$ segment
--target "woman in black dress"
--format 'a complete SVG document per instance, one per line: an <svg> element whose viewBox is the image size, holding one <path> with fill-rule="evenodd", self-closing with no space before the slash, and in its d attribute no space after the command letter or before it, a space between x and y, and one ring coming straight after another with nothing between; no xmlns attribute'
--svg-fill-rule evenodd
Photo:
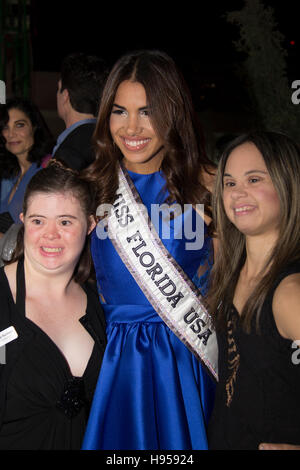
<svg viewBox="0 0 300 470"><path fill-rule="evenodd" d="M272 448L276 444L278 448L298 448L300 431L300 368L297 350L300 337L300 217L300 151L297 145L287 136L272 132L257 132L239 137L228 145L222 156L217 176L215 196L215 217L219 239L219 251L213 271L209 301L211 310L215 315L219 347L219 375L214 412L210 423L209 444L211 449L245 449Z"/></svg>
<svg viewBox="0 0 300 470"><path fill-rule="evenodd" d="M55 163L37 173L30 182L25 193L23 212L20 217L24 225L19 234L18 244L13 262L0 270L0 352L0 449L80 449L90 406L99 371L105 344L105 328L104 319L96 290L89 278L91 270L88 235L96 224L93 218L93 196L91 188L73 172Z"/></svg>
<svg viewBox="0 0 300 470"><path fill-rule="evenodd" d="M239 137L227 146L221 159L217 177L214 206L219 243L218 255L213 269L209 299L210 308L215 317L219 347L219 382L217 387L215 405L209 429L209 445L211 449L271 449L276 444L278 448L298 448L300 432L300 409L299 405L300 385L299 343L300 331L300 148L285 135L271 132L257 132Z"/></svg>

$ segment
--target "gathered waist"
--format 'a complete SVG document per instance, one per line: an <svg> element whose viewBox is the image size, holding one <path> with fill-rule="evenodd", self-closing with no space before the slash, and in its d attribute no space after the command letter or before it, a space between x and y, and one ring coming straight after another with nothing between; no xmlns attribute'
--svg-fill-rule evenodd
<svg viewBox="0 0 300 470"><path fill-rule="evenodd" d="M106 321L108 324L113 322L126 323L137 323L141 322L150 323L163 323L163 321L154 309L149 305L139 305L131 304L133 305L125 304L121 305L103 304L102 306L104 310L106 318Z"/></svg>

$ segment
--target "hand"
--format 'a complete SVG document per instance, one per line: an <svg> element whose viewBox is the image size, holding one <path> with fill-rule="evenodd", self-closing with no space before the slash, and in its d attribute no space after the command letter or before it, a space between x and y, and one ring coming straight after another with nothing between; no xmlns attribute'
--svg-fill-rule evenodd
<svg viewBox="0 0 300 470"><path fill-rule="evenodd" d="M300 445L279 444L277 444L267 443L263 443L259 445L259 450L300 450Z"/></svg>

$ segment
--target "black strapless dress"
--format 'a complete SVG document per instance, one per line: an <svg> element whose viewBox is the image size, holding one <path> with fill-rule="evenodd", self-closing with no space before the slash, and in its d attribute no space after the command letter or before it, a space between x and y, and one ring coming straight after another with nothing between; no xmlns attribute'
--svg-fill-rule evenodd
<svg viewBox="0 0 300 470"><path fill-rule="evenodd" d="M11 343L16 342L22 337L22 329L30 330L32 334L30 341L26 341L12 368L5 384L1 382L1 386L6 386L6 399L4 404L3 417L0 429L0 449L5 450L43 449L47 450L64 449L80 449L88 417L89 410L98 376L103 354L105 339L104 327L102 310L96 294L90 286L83 286L88 298L86 315L79 320L89 331L95 339L94 348L82 377L74 377L65 357L49 336L34 323L25 317L25 293L24 270L19 261L17 280L17 304L14 304L8 282L3 269L0 270L1 299L5 294L10 298L7 303L12 310L11 315L12 319L17 317L16 327L19 337ZM12 356L7 344L7 365ZM92 330L86 325L93 325Z"/></svg>

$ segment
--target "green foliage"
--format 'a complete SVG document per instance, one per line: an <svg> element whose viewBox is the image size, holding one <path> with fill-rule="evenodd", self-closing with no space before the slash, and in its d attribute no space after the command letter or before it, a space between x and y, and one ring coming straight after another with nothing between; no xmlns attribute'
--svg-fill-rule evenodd
<svg viewBox="0 0 300 470"><path fill-rule="evenodd" d="M252 112L255 117L255 124L267 129L285 132L298 140L300 139L300 107L291 102L292 89L287 76L287 66L286 62L287 52L283 46L284 36L277 28L277 24L274 18L274 8L264 6L262 0L244 0L244 7L239 11L230 12L226 14L227 21L237 25L239 29L240 37L234 44L237 51L243 54L245 58L242 64L242 71L244 80L252 105Z"/></svg>

